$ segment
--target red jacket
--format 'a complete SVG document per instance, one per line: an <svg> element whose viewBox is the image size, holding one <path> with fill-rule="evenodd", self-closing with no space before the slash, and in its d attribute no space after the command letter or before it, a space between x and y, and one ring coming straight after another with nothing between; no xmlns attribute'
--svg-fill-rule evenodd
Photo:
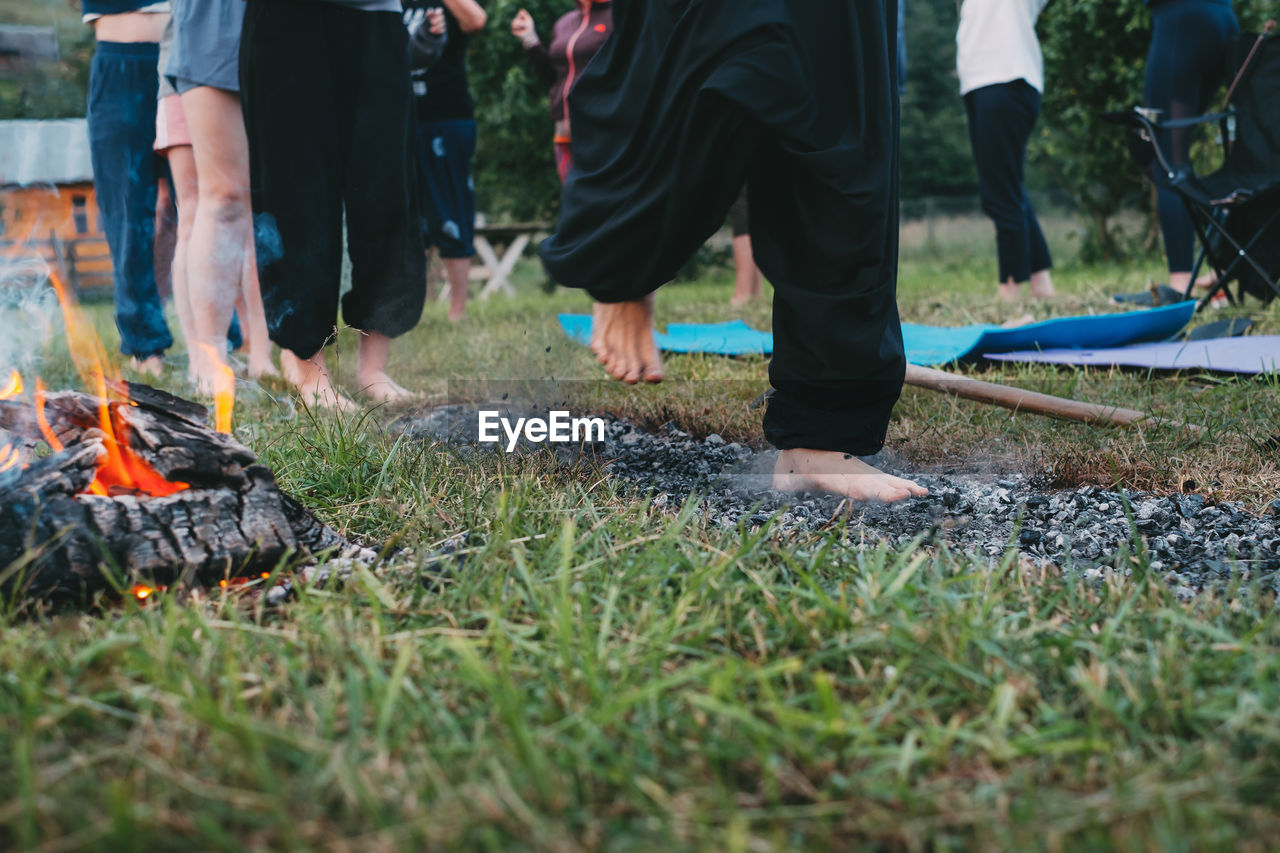
<svg viewBox="0 0 1280 853"><path fill-rule="evenodd" d="M554 26L550 46L539 43L525 50L536 73L551 87L550 102L550 113L553 119L567 127L569 122L568 94L587 63L613 31L612 3L607 0L590 3L586 15L580 10L575 10L561 17Z"/></svg>

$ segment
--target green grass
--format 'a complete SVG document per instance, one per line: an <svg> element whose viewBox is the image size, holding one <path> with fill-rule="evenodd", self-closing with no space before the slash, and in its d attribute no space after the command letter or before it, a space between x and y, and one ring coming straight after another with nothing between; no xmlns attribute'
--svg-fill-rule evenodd
<svg viewBox="0 0 1280 853"><path fill-rule="evenodd" d="M345 533L377 539L395 536L408 552L339 588L313 590L278 612L239 594L112 605L92 614L4 614L0 658L0 845L13 849L207 850L620 849L1268 849L1280 828L1280 626L1271 596L1248 586L1183 605L1148 567L1139 541L1101 586L1007 557L991 563L925 540L900 547L849 539L839 527L820 533L704 529L689 506L656 508L587 470L561 471L540 457L465 456L397 440L384 429L392 411L357 420L296 414L279 387L241 392L237 434L275 468L280 481ZM891 444L916 464L970 470L1052 470L1065 479L1196 489L1260 504L1276 495L1275 453L1256 441L1280 420L1275 383L1003 367L988 378L1191 417L1213 428L1208 440L1161 428L1108 433L907 391L891 430ZM553 327L554 312L588 308L581 295L537 293L537 268L521 269L521 297L484 303L457 329L436 305L393 356L399 376L443 400L449 379L596 377L590 357ZM679 357L668 360L671 390L574 385L583 403L759 442L758 414L747 403L766 386L764 361ZM950 244L934 251L905 241L902 310L906 318L954 323L1007 317L991 297L987 228L958 222ZM1142 287L1158 266L1073 266L1068 232L1052 228L1064 306L1104 309L1106 292ZM765 305L731 313L724 273L662 293L659 320L768 319ZM55 348L41 369L55 387L74 380ZM1263 330L1280 331L1280 309L1252 306ZM465 541L463 564L434 556L449 539ZM351 373L349 334L338 345L342 375Z"/></svg>

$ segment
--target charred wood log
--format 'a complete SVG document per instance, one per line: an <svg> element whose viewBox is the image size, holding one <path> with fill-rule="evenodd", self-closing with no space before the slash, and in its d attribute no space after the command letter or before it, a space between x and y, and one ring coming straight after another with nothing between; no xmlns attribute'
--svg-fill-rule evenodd
<svg viewBox="0 0 1280 853"><path fill-rule="evenodd" d="M99 399L71 391L46 396L45 420L66 449L0 474L0 595L85 601L100 593L141 583L166 586L178 584L216 585L224 579L274 570L288 556L357 548L277 488L273 475L249 449L199 423L204 408L142 386L130 386L131 401L113 401L108 407L117 437L167 480L189 484L189 488L161 497L138 494L88 494L108 440L99 427ZM0 408L0 427L28 438L40 433L33 409L5 401Z"/></svg>

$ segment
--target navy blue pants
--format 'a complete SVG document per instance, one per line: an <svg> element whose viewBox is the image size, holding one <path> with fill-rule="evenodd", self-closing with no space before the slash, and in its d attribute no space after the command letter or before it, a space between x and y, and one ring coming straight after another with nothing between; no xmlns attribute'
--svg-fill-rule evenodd
<svg viewBox="0 0 1280 853"><path fill-rule="evenodd" d="M1040 112L1041 94L1023 79L984 87L968 92L964 98L968 119L970 140L977 168L982 209L995 223L1000 282L1027 282L1032 273L1052 267L1049 250L1023 182L1027 142Z"/></svg>
<svg viewBox="0 0 1280 853"><path fill-rule="evenodd" d="M473 257L475 253L473 244L476 213L471 167L477 143L477 126L475 120L418 121L418 165L424 241L428 247L435 246L442 258L456 259Z"/></svg>
<svg viewBox="0 0 1280 853"><path fill-rule="evenodd" d="M1239 26L1229 3L1218 0L1167 0L1153 7L1153 36L1149 51L1144 86L1144 104L1163 111L1167 119L1185 118L1202 114L1208 105L1212 94L1222 82L1223 61L1229 44L1239 33ZM1157 182L1159 215L1169 272L1189 272L1193 264L1195 234L1191 218L1179 196ZM1189 163L1194 127L1160 131L1160 145L1174 168Z"/></svg>
<svg viewBox="0 0 1280 853"><path fill-rule="evenodd" d="M154 258L157 165L153 147L155 135L158 79L158 44L99 42L91 64L87 115L95 186L102 226L108 242L114 270L115 318L124 354L144 359L162 353L173 344L155 279Z"/></svg>

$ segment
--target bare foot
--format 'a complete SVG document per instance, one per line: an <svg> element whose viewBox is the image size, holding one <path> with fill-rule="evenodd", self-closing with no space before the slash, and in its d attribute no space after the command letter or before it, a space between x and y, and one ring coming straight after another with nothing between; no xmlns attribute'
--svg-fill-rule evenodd
<svg viewBox="0 0 1280 853"><path fill-rule="evenodd" d="M462 308L456 309L451 308L448 315L448 318L451 323L458 324L466 317L466 310L464 305Z"/></svg>
<svg viewBox="0 0 1280 853"><path fill-rule="evenodd" d="M927 495L929 491L913 482L884 473L851 455L832 451L819 451L802 449L780 451L774 470L773 489L780 491L817 491L841 495L857 501L873 501L890 503Z"/></svg>
<svg viewBox="0 0 1280 853"><path fill-rule="evenodd" d="M751 295L743 295L736 292L730 300L730 306L739 307L749 304L755 298Z"/></svg>
<svg viewBox="0 0 1280 853"><path fill-rule="evenodd" d="M248 361L247 372L247 376L251 379L256 380L266 377L275 377L280 376L280 373L271 360L269 354L266 358L260 359L256 357L252 352Z"/></svg>
<svg viewBox="0 0 1280 853"><path fill-rule="evenodd" d="M1055 295L1055 291L1050 272L1047 268L1032 273L1030 281L1030 292L1033 297L1040 300L1049 300L1053 299Z"/></svg>
<svg viewBox="0 0 1280 853"><path fill-rule="evenodd" d="M653 332L654 298L652 293L643 299L618 303L596 303L593 312L592 350L611 376L628 384L636 384L641 381L656 383L662 381L664 374L661 359Z"/></svg>
<svg viewBox="0 0 1280 853"><path fill-rule="evenodd" d="M1013 282L1004 282L999 284L998 289L1000 299L1006 303L1017 303L1021 298L1021 285Z"/></svg>
<svg viewBox="0 0 1280 853"><path fill-rule="evenodd" d="M131 358L130 363L130 368L141 374L148 375L154 377L160 377L163 371L164 365L164 358L160 355L154 355L144 359L140 359L136 357Z"/></svg>
<svg viewBox="0 0 1280 853"><path fill-rule="evenodd" d="M388 403L413 398L417 396L394 381L384 372L378 371L365 374L358 374L357 380L361 393L373 403Z"/></svg>
<svg viewBox="0 0 1280 853"><path fill-rule="evenodd" d="M301 359L289 350L282 350L281 361L285 378L295 386L303 399L304 403L343 412L352 412L358 409L355 403L338 391L334 386L322 352L306 360Z"/></svg>

